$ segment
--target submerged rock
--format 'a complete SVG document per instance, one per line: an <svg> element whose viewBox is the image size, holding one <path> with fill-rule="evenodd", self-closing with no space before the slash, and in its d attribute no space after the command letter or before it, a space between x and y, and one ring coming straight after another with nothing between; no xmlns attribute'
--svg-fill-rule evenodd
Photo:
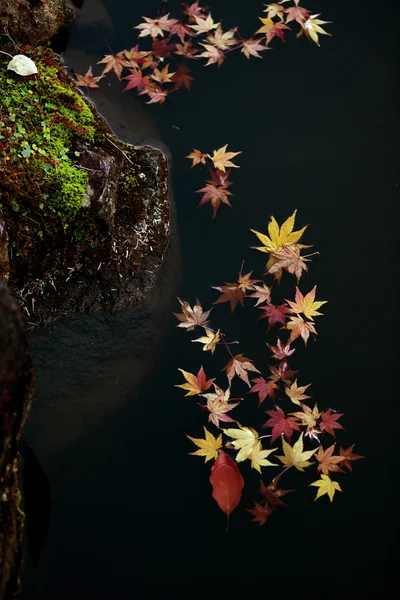
<svg viewBox="0 0 400 600"><path fill-rule="evenodd" d="M66 5L65 0L1 0L0 5L0 26L2 34L5 30L17 44L23 44L38 45L54 36L68 21L72 13L71 8Z"/></svg>
<svg viewBox="0 0 400 600"><path fill-rule="evenodd" d="M30 407L33 390L33 376L30 352L24 331L22 315L17 303L5 285L0 282L0 598L7 600L16 597L19 587L22 564L22 537L23 515L21 508L21 496L18 484L18 440Z"/></svg>
<svg viewBox="0 0 400 600"><path fill-rule="evenodd" d="M124 309L138 303L152 287L169 240L168 173L166 159L162 152L149 146L137 147L119 141L88 99L82 96L73 80L68 76L60 59L49 50L39 48L25 51L38 65L38 74L22 79L18 75L6 71L7 59L0 58L0 80L5 91L3 114L2 164L5 175L0 186L3 235L0 239L0 273L9 273L9 284L20 301L29 326L44 325L63 315L75 312ZM8 234L9 266L5 252Z"/></svg>

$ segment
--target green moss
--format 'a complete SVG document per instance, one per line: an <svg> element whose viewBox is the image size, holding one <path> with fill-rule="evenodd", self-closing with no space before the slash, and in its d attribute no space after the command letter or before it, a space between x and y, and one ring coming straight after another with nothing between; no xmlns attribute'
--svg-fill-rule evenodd
<svg viewBox="0 0 400 600"><path fill-rule="evenodd" d="M93 114L88 105L66 76L56 56L48 48L39 48L33 49L20 49L22 53L33 59L38 69L38 74L24 78L7 69L9 58L0 53L0 87L2 91L0 98L0 168L2 175L0 186L0 208L5 215L14 256L19 256L47 238L52 238L64 232L82 210L88 179L87 172L77 166L79 140L94 141L95 123Z"/></svg>

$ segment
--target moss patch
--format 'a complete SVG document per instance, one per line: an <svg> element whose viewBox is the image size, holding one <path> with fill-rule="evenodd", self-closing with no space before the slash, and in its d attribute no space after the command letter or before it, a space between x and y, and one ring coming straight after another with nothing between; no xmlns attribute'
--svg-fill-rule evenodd
<svg viewBox="0 0 400 600"><path fill-rule="evenodd" d="M2 174L0 186L0 209L4 215L9 235L10 258L13 271L35 269L35 265L29 265L29 256L36 256L36 261L45 248L49 251L61 235L65 246L73 246L73 252L86 250L97 244L99 224L83 206L88 182L88 172L78 166L80 153L77 148L79 140L89 143L95 140L95 118L92 110L66 74L59 59L50 49L24 47L19 52L29 56L37 65L38 74L24 78L6 69L10 58L0 53L0 87L2 91L0 99L0 170Z"/></svg>

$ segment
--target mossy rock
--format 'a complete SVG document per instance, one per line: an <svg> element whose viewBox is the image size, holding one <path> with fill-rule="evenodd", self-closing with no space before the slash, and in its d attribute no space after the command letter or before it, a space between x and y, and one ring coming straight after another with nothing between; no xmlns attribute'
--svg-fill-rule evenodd
<svg viewBox="0 0 400 600"><path fill-rule="evenodd" d="M6 69L10 58L0 53L0 83L3 93L0 99L0 168L2 175L0 186L0 211L8 238L9 284L21 301L28 320L32 325L50 321L55 316L77 310L110 310L130 305L126 293L133 302L136 295L130 288L142 291L148 284L121 286L126 277L135 278L145 266L152 272L161 263L169 232L169 216L166 161L162 153L149 147L138 148L122 143L113 136L107 125L65 70L61 60L48 48L24 48L19 50L35 62L39 72L26 78ZM73 281L79 272L80 293L73 288ZM0 270L5 280L5 264L3 260ZM83 295L81 289L84 278L86 290ZM50 287L56 294L49 294Z"/></svg>

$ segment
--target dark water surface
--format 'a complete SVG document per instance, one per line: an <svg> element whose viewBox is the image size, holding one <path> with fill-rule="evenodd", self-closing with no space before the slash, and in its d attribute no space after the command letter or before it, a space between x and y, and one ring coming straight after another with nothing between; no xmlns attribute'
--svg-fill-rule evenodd
<svg viewBox="0 0 400 600"><path fill-rule="evenodd" d="M195 65L193 92L172 95L174 106L148 106L133 94L119 94L120 85L111 74L100 90L90 91L115 131L126 140L160 146L173 160L172 180L177 212L173 247L152 305L141 314L81 316L35 334L32 341L37 371L37 400L25 434L48 476L53 496L48 538L36 569L27 560L24 599L111 598L147 598L143 585L176 586L209 584L213 598L219 585L245 584L272 597L364 597L369 589L386 598L395 570L395 397L395 234L398 193L398 95L394 37L395 17L390 1L379 3L380 19L375 2L356 0L351 3L316 0L307 4L332 23L320 49L303 39L278 44L260 60L248 60L234 52L220 69ZM194 372L202 362L208 374L216 375L225 362L221 351L214 361L175 326L176 295L193 303L197 295L208 308L218 295L210 286L236 279L242 260L260 276L265 258L249 248L256 242L250 228L265 231L271 213L281 222L298 208L298 225L311 224L306 238L320 253L300 287L306 291L317 283L319 297L329 301L317 323L318 339L298 348L293 366L300 370L299 383L313 382L312 393L320 406L346 413L343 422L347 430L338 441L346 446L356 441L356 450L368 459L355 463L353 473L340 478L343 489L331 506L325 497L314 504L308 476L299 479L296 492L288 496L289 508L278 511L262 529L249 523L249 515L238 508L226 533L224 516L210 497L209 472L200 459L186 454L193 449L185 434L200 437L205 418L196 405L173 386L181 380L177 367ZM107 52L105 37L115 51L135 45L132 27L140 22L141 15L156 16L158 1L87 0L70 30L65 62L80 74ZM233 211L223 206L213 221L209 205L196 210L205 173L184 158L194 147L210 151L227 143L232 150L243 150L232 178ZM251 303L230 317L227 305L214 309L214 320L261 369L266 363L264 322L254 324ZM243 36L253 33L263 4L258 1L236 2L208 1L216 20L223 16L225 29L239 24ZM242 506L250 506L257 478L250 474ZM175 17L178 1L167 4ZM239 382L236 395L247 391ZM298 483L288 477L284 487Z"/></svg>

